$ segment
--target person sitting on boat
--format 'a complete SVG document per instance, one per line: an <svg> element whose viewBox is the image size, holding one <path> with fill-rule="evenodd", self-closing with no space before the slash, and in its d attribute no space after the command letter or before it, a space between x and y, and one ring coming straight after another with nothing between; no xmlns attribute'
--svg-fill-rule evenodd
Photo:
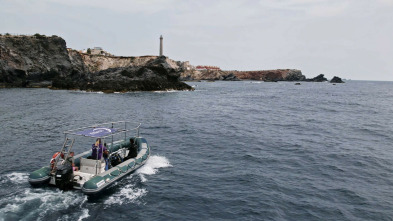
<svg viewBox="0 0 393 221"><path fill-rule="evenodd" d="M137 156L137 147L132 138L130 138L130 145L129 152L127 158L127 159L134 158Z"/></svg>

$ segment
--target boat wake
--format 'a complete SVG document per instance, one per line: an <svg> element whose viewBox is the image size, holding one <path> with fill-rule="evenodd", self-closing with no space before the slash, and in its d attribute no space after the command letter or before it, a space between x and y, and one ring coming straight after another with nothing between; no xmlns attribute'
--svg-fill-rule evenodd
<svg viewBox="0 0 393 221"><path fill-rule="evenodd" d="M12 172L14 173L4 175L1 177L0 178L0 184L4 184L8 183L13 184L22 184L27 182L29 174L28 173Z"/></svg>
<svg viewBox="0 0 393 221"><path fill-rule="evenodd" d="M146 182L147 180L144 175L152 175L157 173L159 168L161 168L172 167L172 166L167 158L163 156L155 155L153 156L151 156L145 164L145 165L140 168L135 172L138 174L139 174L142 182Z"/></svg>
<svg viewBox="0 0 393 221"><path fill-rule="evenodd" d="M139 204L140 202L138 199L145 195L146 195L147 191L145 188L139 188L134 185L136 184L128 184L126 185L120 189L120 192L118 192L110 196L104 203L107 206L116 205L114 204L120 205L124 204L133 203ZM126 178L129 179L131 178Z"/></svg>
<svg viewBox="0 0 393 221"><path fill-rule="evenodd" d="M3 197L0 200L0 220L11 220L15 219L22 220L45 220L49 217L57 217L63 220L80 220L89 217L88 210L89 209L83 208L87 200L87 197L81 193L76 195L74 191L63 192L57 189L27 188L17 193L13 193ZM65 215L60 212L70 208L71 209L76 212L71 215Z"/></svg>
<svg viewBox="0 0 393 221"><path fill-rule="evenodd" d="M140 185L135 184L135 178L136 174L140 179L142 183L143 183L148 181L145 175L152 175L158 173L160 168L172 167L169 161L166 157L157 155L152 155L154 156L150 156L146 163L133 174L125 179L128 184L121 188L120 191L114 194L108 198L104 203L109 206L115 204L120 205L130 203L134 203L139 204L143 201L138 200L147 194L147 190L145 188L139 187Z"/></svg>
<svg viewBox="0 0 393 221"><path fill-rule="evenodd" d="M43 188L33 188L28 185L28 173L15 172L0 176L0 183L7 191L2 191L0 197L0 220L50 220L54 219L67 220L83 220L89 217L89 211L90 203L85 195L78 191L62 191L56 188L49 187ZM147 162L133 174L125 179L122 183L126 184L104 201L104 207L109 207L113 205L119 205L131 203L139 204L143 203L142 198L149 192L139 183L134 181L141 179L139 181L143 183L148 181L146 177L158 173L160 168L170 167L172 166L167 158L163 156L154 155L149 158ZM60 211L75 211L71 214L65 214Z"/></svg>

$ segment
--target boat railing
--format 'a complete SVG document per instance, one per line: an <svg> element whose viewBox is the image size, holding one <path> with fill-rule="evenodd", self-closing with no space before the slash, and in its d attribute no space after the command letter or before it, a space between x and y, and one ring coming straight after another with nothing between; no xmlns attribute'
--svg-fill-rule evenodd
<svg viewBox="0 0 393 221"><path fill-rule="evenodd" d="M141 123L137 123L129 121L115 121L117 122L112 122L102 123L84 127L82 127L75 129L64 131L66 138L68 134L73 135L85 136L90 137L100 138L104 138L123 133L125 134L125 140L127 136L127 132L134 131L136 136L139 137L140 133L140 129ZM76 133L78 132L85 129L94 128L99 128L101 127L105 127L113 129L117 129L115 131L105 135L97 137L98 136L90 136L78 134ZM127 128L127 124L131 124L129 123L133 123L137 124L137 126L133 128ZM118 124L120 124L124 124L124 127L120 127L123 126Z"/></svg>

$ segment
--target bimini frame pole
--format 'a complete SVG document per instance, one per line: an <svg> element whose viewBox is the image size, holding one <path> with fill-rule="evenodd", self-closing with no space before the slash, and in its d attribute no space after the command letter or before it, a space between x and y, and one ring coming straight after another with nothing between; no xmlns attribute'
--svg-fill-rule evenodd
<svg viewBox="0 0 393 221"><path fill-rule="evenodd" d="M111 144L111 150L110 148L109 152L111 155L111 151L113 148L113 141L114 143L113 138L113 133L111 136L111 141L112 139ZM111 128L113 129L113 121L111 124Z"/></svg>
<svg viewBox="0 0 393 221"><path fill-rule="evenodd" d="M137 137L139 137L139 129L141 125L141 124L140 122L136 129L137 131Z"/></svg>
<svg viewBox="0 0 393 221"><path fill-rule="evenodd" d="M127 141L127 123L125 120L124 125L125 129L124 127L125 133L125 139L123 140Z"/></svg>

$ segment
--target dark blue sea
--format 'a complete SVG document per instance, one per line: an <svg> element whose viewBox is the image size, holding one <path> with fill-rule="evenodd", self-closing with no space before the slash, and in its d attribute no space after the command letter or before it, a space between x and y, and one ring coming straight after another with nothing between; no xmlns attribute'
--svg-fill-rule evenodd
<svg viewBox="0 0 393 221"><path fill-rule="evenodd" d="M393 220L393 82L348 81L344 84L308 83L281 82L275 83L242 81L238 82L187 82L196 89L191 92L182 91L121 93L108 94L77 91L38 89L0 89L0 220L239 220ZM79 191L61 191L52 187L32 188L27 181L30 172L47 165L54 152L59 151L64 141L63 131L99 123L120 120L128 120L142 123L140 134L150 143L152 155L144 166L120 181L98 197L89 199ZM76 152L89 149L89 145L75 146Z"/></svg>

